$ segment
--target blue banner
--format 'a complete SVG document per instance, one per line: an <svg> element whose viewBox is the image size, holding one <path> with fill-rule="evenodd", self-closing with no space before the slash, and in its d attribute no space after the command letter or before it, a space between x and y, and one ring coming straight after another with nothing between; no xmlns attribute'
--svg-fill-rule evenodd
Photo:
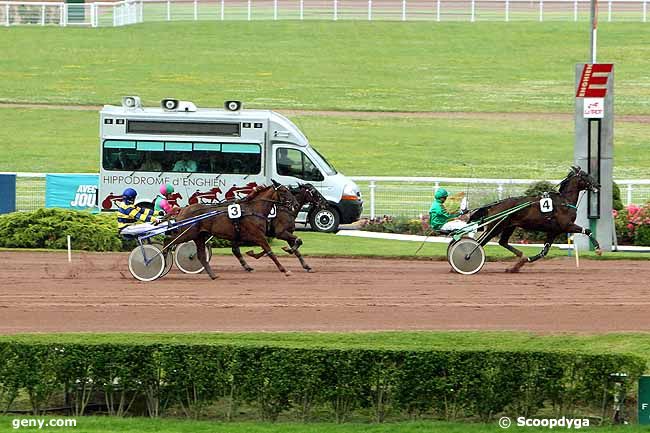
<svg viewBox="0 0 650 433"><path fill-rule="evenodd" d="M97 193L98 189L99 175L68 175L46 174L46 207L50 208L54 207L81 210L98 210L97 205Z"/></svg>
<svg viewBox="0 0 650 433"><path fill-rule="evenodd" d="M0 174L0 197L2 197L2 200L0 200L0 214L14 212L16 209L16 174Z"/></svg>

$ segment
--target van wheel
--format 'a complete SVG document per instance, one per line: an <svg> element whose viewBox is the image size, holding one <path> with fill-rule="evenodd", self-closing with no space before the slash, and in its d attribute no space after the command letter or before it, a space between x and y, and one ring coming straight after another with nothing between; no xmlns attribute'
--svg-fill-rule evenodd
<svg viewBox="0 0 650 433"><path fill-rule="evenodd" d="M309 220L312 230L318 232L333 232L337 230L339 226L340 218L337 210L330 207L322 209L319 209L312 213Z"/></svg>

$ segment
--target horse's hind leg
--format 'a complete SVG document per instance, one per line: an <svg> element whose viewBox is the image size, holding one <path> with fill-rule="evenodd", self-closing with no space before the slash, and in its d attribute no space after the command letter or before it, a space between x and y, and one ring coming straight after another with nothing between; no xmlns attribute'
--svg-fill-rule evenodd
<svg viewBox="0 0 650 433"><path fill-rule="evenodd" d="M522 251L515 248L508 243L509 237L512 235L516 228L516 226L511 226L504 229L501 234L499 242L500 245L515 254L519 259L513 267L506 269L506 272L514 273L519 272L520 269L528 260L524 255Z"/></svg>
<svg viewBox="0 0 650 433"><path fill-rule="evenodd" d="M213 281L214 279L218 278L211 268L206 255L206 234L201 234L194 240L197 247L197 257L210 277Z"/></svg>
<svg viewBox="0 0 650 433"><path fill-rule="evenodd" d="M571 233L580 233L584 234L588 236L591 243L594 248L597 255L602 255L602 251L599 244L597 240L593 235L590 229L583 228L575 224L570 224L566 231L566 232Z"/></svg>
<svg viewBox="0 0 650 433"><path fill-rule="evenodd" d="M232 248L231 248L233 255L235 255L239 261L241 265L247 272L251 272L255 270L250 266L247 263L243 257L240 250L239 245L233 242L232 244Z"/></svg>
<svg viewBox="0 0 650 433"><path fill-rule="evenodd" d="M270 257L276 265L279 271L284 273L287 276L291 275L291 272L286 270L273 252L264 235L262 235L257 244L263 249L264 253Z"/></svg>

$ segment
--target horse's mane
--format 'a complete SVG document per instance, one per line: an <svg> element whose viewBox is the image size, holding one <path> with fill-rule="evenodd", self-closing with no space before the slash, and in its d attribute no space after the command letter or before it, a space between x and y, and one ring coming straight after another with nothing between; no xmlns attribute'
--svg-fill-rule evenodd
<svg viewBox="0 0 650 433"><path fill-rule="evenodd" d="M260 185L258 186L257 186L248 194L241 200L239 201L243 202L246 202L251 200L263 192L268 190L271 186Z"/></svg>

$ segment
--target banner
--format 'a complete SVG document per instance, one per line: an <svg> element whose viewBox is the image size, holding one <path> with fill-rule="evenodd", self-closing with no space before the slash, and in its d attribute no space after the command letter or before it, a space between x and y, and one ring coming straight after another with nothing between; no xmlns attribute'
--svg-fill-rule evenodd
<svg viewBox="0 0 650 433"><path fill-rule="evenodd" d="M45 207L50 208L54 207L61 208L66 208L80 210L89 210L98 211L97 204L97 193L98 189L99 175L68 175L46 174L46 200Z"/></svg>
<svg viewBox="0 0 650 433"><path fill-rule="evenodd" d="M2 200L0 200L0 214L14 212L16 209L16 174L0 174L0 197L2 197Z"/></svg>

